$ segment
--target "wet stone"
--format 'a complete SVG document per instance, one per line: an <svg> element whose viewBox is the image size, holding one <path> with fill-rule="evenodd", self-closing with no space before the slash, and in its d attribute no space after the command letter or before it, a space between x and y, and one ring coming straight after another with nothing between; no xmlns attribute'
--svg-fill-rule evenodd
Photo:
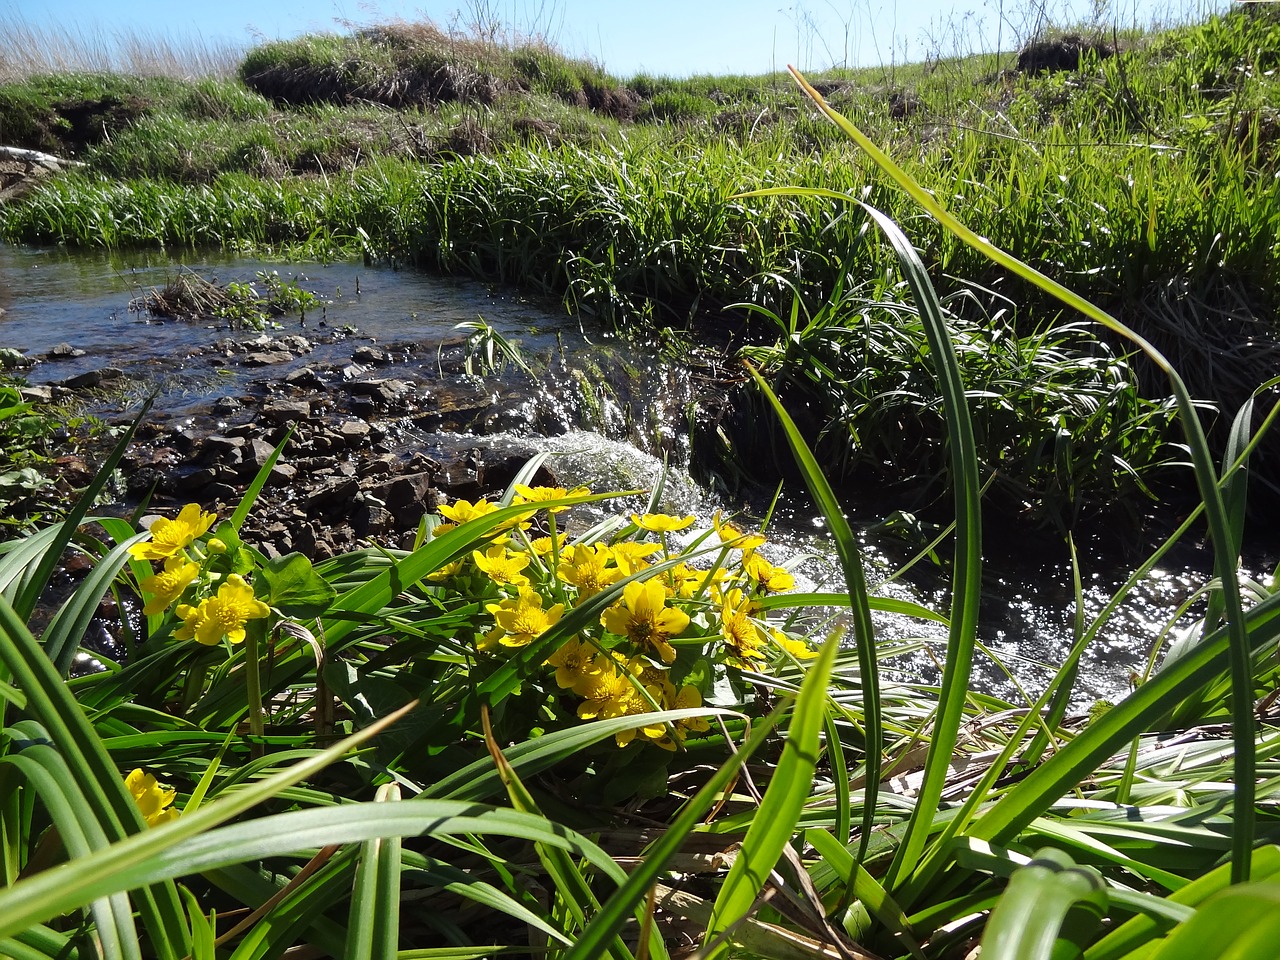
<svg viewBox="0 0 1280 960"><path fill-rule="evenodd" d="M217 471L211 467L205 467L193 471L184 478L183 482L192 488L196 489L205 487L215 482L217 478Z"/></svg>
<svg viewBox="0 0 1280 960"><path fill-rule="evenodd" d="M353 479L343 479L321 487L310 492L308 499L309 506L314 510L334 504L351 502L359 491L358 483Z"/></svg>
<svg viewBox="0 0 1280 960"><path fill-rule="evenodd" d="M385 351L378 348L366 345L358 346L353 352L352 359L357 363L377 365L385 365L391 361L390 355Z"/></svg>
<svg viewBox="0 0 1280 960"><path fill-rule="evenodd" d="M121 378L125 374L118 368L107 367L96 370L88 371L68 378L60 382L59 385L70 389L85 389L97 387L105 382Z"/></svg>
<svg viewBox="0 0 1280 960"><path fill-rule="evenodd" d="M269 482L276 485L286 485L293 482L296 479L298 472L297 468L290 464L277 463L271 470L269 476Z"/></svg>
<svg viewBox="0 0 1280 960"><path fill-rule="evenodd" d="M227 483L216 483L211 485L204 490L204 497L210 501L217 502L224 504L237 503L239 499L237 487Z"/></svg>
<svg viewBox="0 0 1280 960"><path fill-rule="evenodd" d="M242 360L243 366L254 367L259 367L279 364L288 362L294 359L292 354L286 351L259 351L252 353L246 354Z"/></svg>
<svg viewBox="0 0 1280 960"><path fill-rule="evenodd" d="M314 389L324 387L324 380L312 367L308 366L291 372L284 378L286 383L297 387Z"/></svg>
<svg viewBox="0 0 1280 960"><path fill-rule="evenodd" d="M302 421L311 416L311 406L308 401L274 400L267 403L261 410L263 417L278 425L294 421Z"/></svg>
<svg viewBox="0 0 1280 960"><path fill-rule="evenodd" d="M371 428L369 424L361 420L350 420L342 423L338 428L338 434L346 445L352 447L358 446L368 438L371 432Z"/></svg>
<svg viewBox="0 0 1280 960"><path fill-rule="evenodd" d="M262 468L274 452L274 446L260 439L252 439L242 448L243 456L243 462L245 466L251 468L255 471Z"/></svg>
<svg viewBox="0 0 1280 960"><path fill-rule="evenodd" d="M45 354L45 359L50 360L58 360L79 358L85 356L86 351L72 347L71 343L63 342L56 345Z"/></svg>

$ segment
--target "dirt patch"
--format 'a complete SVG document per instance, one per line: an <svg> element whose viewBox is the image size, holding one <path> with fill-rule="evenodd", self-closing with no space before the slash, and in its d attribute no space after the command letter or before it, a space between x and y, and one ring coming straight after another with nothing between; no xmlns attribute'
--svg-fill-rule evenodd
<svg viewBox="0 0 1280 960"><path fill-rule="evenodd" d="M1073 34L1056 38L1033 41L1019 51L1017 69L1019 73L1030 74L1079 70L1083 57L1087 54L1103 58L1114 56L1115 48L1107 43Z"/></svg>

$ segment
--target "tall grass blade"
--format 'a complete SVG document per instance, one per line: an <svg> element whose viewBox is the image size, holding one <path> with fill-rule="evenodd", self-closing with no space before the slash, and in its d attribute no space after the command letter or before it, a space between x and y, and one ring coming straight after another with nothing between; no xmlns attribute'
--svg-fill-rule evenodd
<svg viewBox="0 0 1280 960"><path fill-rule="evenodd" d="M626 880L602 907L585 931L565 955L563 960L594 960L601 955L609 939L616 935L628 919L642 903L670 860L722 792L727 789L738 775L742 766L768 738L782 715L785 705L779 705L773 712L753 726L746 742L718 769L647 850L643 862L631 871Z"/></svg>
<svg viewBox="0 0 1280 960"><path fill-rule="evenodd" d="M797 697L783 752L734 862L717 896L704 939L704 956L709 960L725 956L731 947L722 937L747 915L786 845L790 842L804 806L811 793L824 717L827 712L827 688L838 647L838 634L832 634L807 672Z"/></svg>
<svg viewBox="0 0 1280 960"><path fill-rule="evenodd" d="M866 737L864 803L861 831L859 860L864 856L872 831L882 760L883 724L874 626L860 551L839 501L795 423L758 371L748 363L747 368L778 417L806 484L827 523L846 582L863 695L862 714Z"/></svg>
<svg viewBox="0 0 1280 960"><path fill-rule="evenodd" d="M1244 624L1243 602L1234 558L1231 554L1230 524L1197 406L1180 375L1154 345L1101 308L982 237L949 213L933 196L843 115L831 108L794 67L790 71L810 99L890 177L947 230L976 251L1139 347L1168 378L1191 457L1214 549L1215 572L1221 584L1228 635L1232 700L1232 734L1234 742L1233 876L1237 883L1247 880L1255 829L1255 760L1252 748L1254 729L1249 643Z"/></svg>

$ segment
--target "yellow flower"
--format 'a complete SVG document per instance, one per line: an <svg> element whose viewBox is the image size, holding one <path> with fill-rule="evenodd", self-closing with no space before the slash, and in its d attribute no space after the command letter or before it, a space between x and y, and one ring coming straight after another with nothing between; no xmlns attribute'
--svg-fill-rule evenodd
<svg viewBox="0 0 1280 960"><path fill-rule="evenodd" d="M529 546L533 553L540 557L546 557L552 553L552 540L550 536L545 536L536 538L530 542ZM558 534L555 545L556 550L562 550L568 539L568 535L564 534Z"/></svg>
<svg viewBox="0 0 1280 960"><path fill-rule="evenodd" d="M216 596L204 599L197 607L185 604L179 605L177 612L185 623L174 635L179 640L194 639L205 645L215 645L225 638L234 645L245 640L245 623L251 619L264 618L270 614L270 606L254 597L253 589L239 574L230 574L219 589Z"/></svg>
<svg viewBox="0 0 1280 960"><path fill-rule="evenodd" d="M654 708L637 687L643 666L638 658L619 663L614 657L599 656L597 660L598 672L578 691L585 699L576 712L581 719L608 719L651 712ZM638 734L647 739L656 739L665 734L665 726L660 723L645 727L623 730L614 735L618 747L626 747ZM657 704L662 702L662 691L655 687L645 687L646 691Z"/></svg>
<svg viewBox="0 0 1280 960"><path fill-rule="evenodd" d="M485 636L481 649L489 649L498 644L508 647L522 647L528 645L533 639L558 622L564 610L564 605L558 603L547 609L542 610L542 597L528 587L520 587L517 598L505 599L499 603L486 605L486 609L494 616L497 626Z"/></svg>
<svg viewBox="0 0 1280 960"><path fill-rule="evenodd" d="M581 544L570 547L561 554L561 562L557 570L558 579L577 588L580 599L590 596L615 583L624 575L622 570L609 564L613 557L612 551L604 544L585 545Z"/></svg>
<svg viewBox="0 0 1280 960"><path fill-rule="evenodd" d="M693 524L696 518L692 514L679 518L665 514L649 514L641 515L632 513L631 518L632 522L642 529L652 532L664 533L682 530Z"/></svg>
<svg viewBox="0 0 1280 960"><path fill-rule="evenodd" d="M438 568L426 576L426 579L433 582L443 582L457 575L463 569L463 560L459 559L444 565Z"/></svg>
<svg viewBox="0 0 1280 960"><path fill-rule="evenodd" d="M745 668L754 669L749 661L765 659L759 649L762 641L759 630L751 616L752 605L749 600L743 601L741 590L732 590L725 596L721 611L721 633L736 657Z"/></svg>
<svg viewBox="0 0 1280 960"><path fill-rule="evenodd" d="M456 525L467 522L493 512L499 507L485 499L477 500L473 505L469 500L459 499L452 504L443 504L437 508L439 513L447 520ZM438 525L435 529L438 533L443 525Z"/></svg>
<svg viewBox="0 0 1280 960"><path fill-rule="evenodd" d="M651 740L654 744L664 749L674 751L678 742L683 743L688 732L707 732L711 726L705 717L695 716L675 721L670 725L674 728L674 740L669 729L664 727L662 736ZM671 709L697 708L702 706L702 696L696 687L686 685L680 690L678 695L664 698L664 708Z"/></svg>
<svg viewBox="0 0 1280 960"><path fill-rule="evenodd" d="M655 652L666 664L675 660L675 651L668 641L679 634L688 626L690 619L684 612L666 606L667 595L664 586L657 580L630 583L624 587L622 601L607 609L601 617L601 622L609 632L628 638L645 652Z"/></svg>
<svg viewBox="0 0 1280 960"><path fill-rule="evenodd" d="M148 528L152 539L135 544L128 550L134 558L145 560L163 560L175 555L205 533L217 519L215 513L202 511L199 505L192 503L183 507L177 518L172 520L162 517L155 517Z"/></svg>
<svg viewBox="0 0 1280 960"><path fill-rule="evenodd" d="M139 587L143 593L152 595L143 608L143 614L148 616L163 612L177 599L198 574L199 566L175 554L165 559L163 570L139 581Z"/></svg>
<svg viewBox="0 0 1280 960"><path fill-rule="evenodd" d="M790 637L781 631L775 629L770 631L770 635L775 644L784 651L797 659L811 659L818 656L818 652L814 650L804 641Z"/></svg>
<svg viewBox="0 0 1280 960"><path fill-rule="evenodd" d="M530 562L530 558L527 554L510 553L503 545L493 545L483 554L478 550L473 552L472 559L478 568L495 583L513 585L519 587L528 585L530 580L521 572Z"/></svg>
<svg viewBox="0 0 1280 960"><path fill-rule="evenodd" d="M517 483L514 488L513 504L538 503L585 495L591 493L588 488L580 486L568 491L562 487L548 487L544 486L532 487ZM568 509L568 505L546 507L550 513L560 513Z"/></svg>
<svg viewBox="0 0 1280 960"><path fill-rule="evenodd" d="M749 534L745 533L733 524L723 520L720 512L716 511L713 517L713 525L721 542L727 546L740 549L747 553L754 550L763 545L766 541L765 537L757 533Z"/></svg>
<svg viewBox="0 0 1280 960"><path fill-rule="evenodd" d="M745 556L743 565L745 573L765 592L778 592L788 590L795 586L794 576L784 568L774 566L757 554L751 553Z"/></svg>
<svg viewBox="0 0 1280 960"><path fill-rule="evenodd" d="M154 776L139 769L134 769L125 778L125 783L139 809L140 813L148 826L154 826L178 818L179 812L170 806L175 798L177 792L171 788L162 788Z"/></svg>
<svg viewBox="0 0 1280 960"><path fill-rule="evenodd" d="M661 545L654 543L643 543L631 541L616 544L611 548L615 561L626 576L628 576L650 565L647 561L648 557L661 552Z"/></svg>
<svg viewBox="0 0 1280 960"><path fill-rule="evenodd" d="M729 575L723 568L717 567L711 570L703 570L690 567L687 563L681 562L661 576L670 592L675 596L687 599L692 597L706 586L709 585L713 592L718 585L727 579Z"/></svg>
<svg viewBox="0 0 1280 960"><path fill-rule="evenodd" d="M595 646L579 638L575 638L567 641L544 662L548 665L555 667L555 680L560 687L578 692L590 688L591 681L600 673L601 665L597 660L597 650Z"/></svg>

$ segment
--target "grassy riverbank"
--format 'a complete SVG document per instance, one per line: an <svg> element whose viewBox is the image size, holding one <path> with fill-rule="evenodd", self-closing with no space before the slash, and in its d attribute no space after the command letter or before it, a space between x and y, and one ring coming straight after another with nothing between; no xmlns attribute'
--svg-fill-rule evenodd
<svg viewBox="0 0 1280 960"><path fill-rule="evenodd" d="M87 165L0 213L0 230L11 242L285 249L299 255L341 256L352 251L533 288L628 329L731 330L775 384L812 404L805 428L827 466L862 479L905 481L903 463L936 465L942 437L937 392L908 373L924 342L881 242L832 200L736 196L783 183L855 194L906 224L956 314L983 420L981 455L1009 503L1043 518L1069 519L1119 501L1140 512L1144 493L1181 482L1158 370L1139 359L1132 369L1120 346L1073 329L1074 316L970 251L912 208L779 77L620 78L534 42L505 47L403 23L347 36L306 37L251 50L234 78L190 82L118 75L37 77L0 87L0 140L76 156ZM1273 78L1280 19L1254 6L1206 23L1077 50L1071 71L1032 69L1073 48L1059 44L1037 62L988 57L819 76L820 88L977 232L1121 314L1185 371L1195 395L1217 405L1221 445L1230 416L1280 361L1274 317L1280 186L1276 173L1280 94ZM701 464L731 474L752 438L732 429L736 400L702 418ZM1010 410L1043 428L1016 442L1007 430Z"/></svg>
<svg viewBox="0 0 1280 960"><path fill-rule="evenodd" d="M806 481L839 561L840 582L797 594L793 566L767 546L768 532L658 512L658 495L535 486L541 456L488 498L438 504L409 545L374 544L324 560L259 551L244 525L290 436L283 423L252 441L258 476L220 517L194 503L145 519L87 515L132 441L127 432L64 522L0 543L0 954L22 958L239 958L310 955L412 960L513 955L575 960L704 957L954 960L980 948L983 960L1271 958L1280 928L1280 770L1275 705L1280 679L1280 593L1239 574L1251 473L1252 409L1237 418L1229 454L1216 464L1188 384L1133 328L1080 293L1132 307L1105 262L1074 277L1052 256L1028 265L947 213L955 191L925 180L927 148L894 161L837 112L823 111L862 151L815 132L819 153L794 151L802 130L688 149L658 128L640 145L523 147L426 164L385 160L336 176L265 181L242 172L205 183L74 174L4 213L11 227L44 208L52 231L95 209L83 239L180 243L218 217L238 215L223 241L358 243L402 259L544 285L622 323L700 325L735 296L758 327L744 351L782 387L745 373L741 397L752 396ZM1084 609L1085 571L1073 570L1075 644L1046 685L1002 702L973 686L983 587L983 517L1007 509L985 496L994 454L1085 438L1084 424L1044 410L1078 395L1082 418L1143 414L1119 345L1142 351L1171 398L1156 424L1177 423L1200 501L1192 514L1096 615ZM897 455L949 480L948 600L936 610L874 594L839 500L804 439L873 407L887 398L879 434L923 432ZM1128 590L1204 519L1215 573L1187 602L1197 619L1171 624L1126 697L1073 716L1073 692L1086 648L1118 639ZM127 657L76 677L77 651L94 616L110 616ZM1024 305L1056 303L1088 317L1096 331L1038 332ZM946 642L883 640L878 616L887 611L946 629ZM1164 224L1144 205L1137 225L1110 250L1158 252ZM890 679L922 648L940 667L936 685ZM961 265L1019 297L1001 302L940 272ZM1250 248L1239 236L1211 258L1241 270ZM1143 431L1107 429L1088 445L1125 444ZM875 181L865 209L842 191Z"/></svg>

